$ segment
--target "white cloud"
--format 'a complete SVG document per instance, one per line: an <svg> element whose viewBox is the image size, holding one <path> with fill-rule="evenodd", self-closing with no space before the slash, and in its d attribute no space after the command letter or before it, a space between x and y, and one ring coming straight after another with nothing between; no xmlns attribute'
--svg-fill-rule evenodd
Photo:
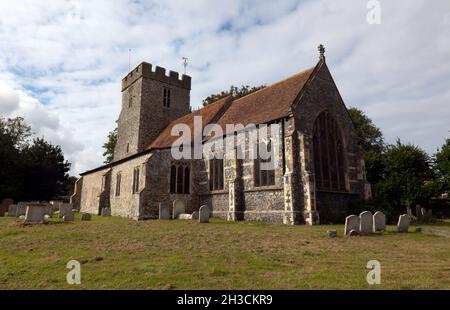
<svg viewBox="0 0 450 310"><path fill-rule="evenodd" d="M188 73L193 77L191 104L197 108L208 94L228 88L230 84L270 84L315 64L318 58L316 47L319 43L325 43L328 64L347 106L357 106L366 111L383 130L390 143L397 137L418 144L431 153L448 137L450 113L448 108L450 77L450 3L446 1L382 1L382 25L367 25L366 20L366 1L358 0L341 2L335 1L161 1L51 0L0 1L0 113L4 115L24 115L37 133L62 146L68 159L73 163L72 173L78 173L98 165L103 161L101 147L108 132L114 128L120 107L120 81L128 69L128 49L132 48L132 67L144 60L176 71L182 71L181 56L189 57Z"/></svg>

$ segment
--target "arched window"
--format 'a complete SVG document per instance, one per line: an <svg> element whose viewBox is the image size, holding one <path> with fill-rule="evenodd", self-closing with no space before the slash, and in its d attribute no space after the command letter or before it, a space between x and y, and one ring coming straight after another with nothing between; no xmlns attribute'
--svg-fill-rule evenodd
<svg viewBox="0 0 450 310"><path fill-rule="evenodd" d="M170 174L170 193L185 194L190 194L190 167L186 164L179 163L175 163L171 165Z"/></svg>
<svg viewBox="0 0 450 310"><path fill-rule="evenodd" d="M339 127L333 117L326 111L320 114L317 118L314 125L313 142L314 161L316 188L319 190L346 191L345 180L345 168L342 137L341 136Z"/></svg>
<svg viewBox="0 0 450 310"><path fill-rule="evenodd" d="M257 157L254 161L254 183L256 187L262 186L266 186L275 185L274 149L271 140L267 143L262 142L257 145ZM263 154L260 152L263 151Z"/></svg>

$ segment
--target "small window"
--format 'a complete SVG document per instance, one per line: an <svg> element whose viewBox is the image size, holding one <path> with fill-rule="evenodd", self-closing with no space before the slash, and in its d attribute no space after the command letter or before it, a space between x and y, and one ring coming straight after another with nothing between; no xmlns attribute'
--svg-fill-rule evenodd
<svg viewBox="0 0 450 310"><path fill-rule="evenodd" d="M177 172L177 193L183 194L181 193L185 192L183 191L183 187L184 181L183 183L184 171L183 166L179 166Z"/></svg>
<svg viewBox="0 0 450 310"><path fill-rule="evenodd" d="M177 169L175 165L172 165L171 167L170 184L170 191L171 193L175 193L176 191L176 185Z"/></svg>
<svg viewBox="0 0 450 310"><path fill-rule="evenodd" d="M171 100L171 90L168 88L164 88L163 91L163 106L169 108L170 108Z"/></svg>
<svg viewBox="0 0 450 310"><path fill-rule="evenodd" d="M121 173L118 173L116 177L116 187L115 196L120 196L121 184Z"/></svg>
<svg viewBox="0 0 450 310"><path fill-rule="evenodd" d="M260 143L257 148L257 158L254 162L255 184L256 187L261 186L266 186L275 185L275 171L273 163L274 161L274 154L272 144L271 142L267 143ZM263 159L260 153L260 148L266 148L269 156L265 159ZM266 157L268 156L263 156Z"/></svg>
<svg viewBox="0 0 450 310"><path fill-rule="evenodd" d="M139 167L135 167L133 173L133 183L132 187L133 191L134 194L139 192Z"/></svg>
<svg viewBox="0 0 450 310"><path fill-rule="evenodd" d="M183 189L184 194L189 194L190 190L190 171L189 167L185 167L184 170L184 191Z"/></svg>
<svg viewBox="0 0 450 310"><path fill-rule="evenodd" d="M210 189L211 191L218 190L223 190L224 186L223 177L223 159L214 159L216 158L209 160L209 173Z"/></svg>
<svg viewBox="0 0 450 310"><path fill-rule="evenodd" d="M102 193L106 188L106 175L103 175L102 178L102 182L101 189Z"/></svg>

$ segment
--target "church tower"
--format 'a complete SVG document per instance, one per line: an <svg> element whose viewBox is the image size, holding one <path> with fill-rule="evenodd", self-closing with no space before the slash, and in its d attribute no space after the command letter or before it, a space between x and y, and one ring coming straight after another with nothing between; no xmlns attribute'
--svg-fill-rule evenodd
<svg viewBox="0 0 450 310"><path fill-rule="evenodd" d="M148 63L144 62L129 73L122 81L122 105L120 115L118 121L118 138L114 153L114 161L116 161L135 154L145 150L167 125L176 119L190 112L190 99L191 77L183 74L180 80L178 72L170 71L168 76L166 76L166 70L158 66L152 72L152 65Z"/></svg>

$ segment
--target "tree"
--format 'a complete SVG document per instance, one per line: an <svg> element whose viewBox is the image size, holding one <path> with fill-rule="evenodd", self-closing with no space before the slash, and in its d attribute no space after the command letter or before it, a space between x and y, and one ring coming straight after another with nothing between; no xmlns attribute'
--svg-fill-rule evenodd
<svg viewBox="0 0 450 310"><path fill-rule="evenodd" d="M118 134L118 128L116 127L113 131L109 132L106 143L104 143L103 147L105 150L103 154L105 158L104 163L107 164L112 162L114 158L114 150L117 142Z"/></svg>
<svg viewBox="0 0 450 310"><path fill-rule="evenodd" d="M382 179L384 170L384 165L382 157L382 153L385 148L383 135L380 129L374 125L373 121L360 109L353 107L347 110L354 125L355 131L358 139L358 143L362 149L366 170L366 178L372 185L376 185Z"/></svg>
<svg viewBox="0 0 450 310"><path fill-rule="evenodd" d="M440 186L440 192L450 192L450 139L446 139L446 141L442 147L438 151L435 155L435 165L436 171L438 175Z"/></svg>
<svg viewBox="0 0 450 310"><path fill-rule="evenodd" d="M26 200L49 200L55 197L55 196L64 194L64 190L63 186L69 177L68 172L70 169L71 164L65 160L61 147L52 145L43 139L41 138L36 138L31 145L24 150L24 163L26 171L26 178L25 182L26 194Z"/></svg>
<svg viewBox="0 0 450 310"><path fill-rule="evenodd" d="M203 106L206 106L218 100L227 96L231 96L235 99L240 98L244 96L264 88L267 86L263 85L251 87L248 85L243 85L240 87L238 87L231 85L229 90L220 92L220 93L210 95L203 100Z"/></svg>
<svg viewBox="0 0 450 310"><path fill-rule="evenodd" d="M383 198L387 201L397 206L408 206L414 203L426 203L432 194L427 183L434 178L430 163L430 159L426 152L421 149L417 146L410 144L404 144L398 139L395 145L388 146L386 151L383 156L385 168L383 181L378 183L375 190L379 196Z"/></svg>

